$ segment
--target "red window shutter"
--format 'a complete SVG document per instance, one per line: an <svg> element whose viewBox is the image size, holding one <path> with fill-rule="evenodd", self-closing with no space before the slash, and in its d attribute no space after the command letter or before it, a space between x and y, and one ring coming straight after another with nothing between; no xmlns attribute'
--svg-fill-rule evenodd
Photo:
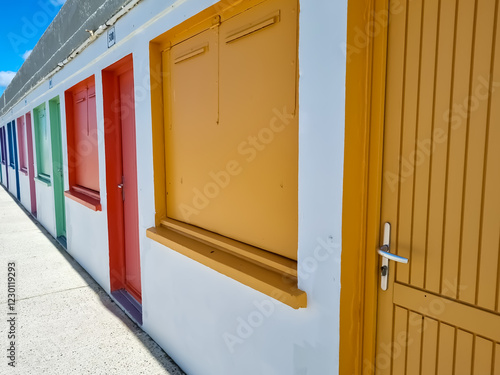
<svg viewBox="0 0 500 375"><path fill-rule="evenodd" d="M88 189L91 196L99 193L98 139L97 131L96 104L94 76L80 83L67 91L66 97L67 103L67 109L68 149L70 165L69 172L70 188L80 191Z"/></svg>

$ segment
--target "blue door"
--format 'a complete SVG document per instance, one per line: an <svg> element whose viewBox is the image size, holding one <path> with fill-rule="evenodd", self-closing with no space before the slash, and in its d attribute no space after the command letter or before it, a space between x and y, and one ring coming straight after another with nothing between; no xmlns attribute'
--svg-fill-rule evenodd
<svg viewBox="0 0 500 375"><path fill-rule="evenodd" d="M1 159L2 165L6 166L5 167L6 177L6 185L8 190L9 188L9 181L8 168L7 153L6 136L5 131L5 127L1 127L3 128L0 128L0 136L1 150L2 154L1 155Z"/></svg>
<svg viewBox="0 0 500 375"><path fill-rule="evenodd" d="M18 166L17 151L17 146L16 131L15 122L14 120L8 124L9 148L9 154L10 158L9 162L11 167L15 170L16 181L16 185L17 199L20 200L19 172Z"/></svg>

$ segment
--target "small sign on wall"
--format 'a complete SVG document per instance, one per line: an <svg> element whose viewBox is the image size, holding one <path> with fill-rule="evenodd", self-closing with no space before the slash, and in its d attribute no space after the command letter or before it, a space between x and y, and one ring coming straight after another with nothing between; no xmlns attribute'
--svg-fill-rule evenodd
<svg viewBox="0 0 500 375"><path fill-rule="evenodd" d="M109 48L115 44L116 43L116 39L115 28L113 25L112 27L108 29L107 33L108 47Z"/></svg>

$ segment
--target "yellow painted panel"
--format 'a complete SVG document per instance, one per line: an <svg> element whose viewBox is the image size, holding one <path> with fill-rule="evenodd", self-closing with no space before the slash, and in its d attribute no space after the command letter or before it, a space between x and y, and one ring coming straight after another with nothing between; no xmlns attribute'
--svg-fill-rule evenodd
<svg viewBox="0 0 500 375"><path fill-rule="evenodd" d="M439 331L438 351L438 355L437 374L452 374L453 369L453 365L455 344L455 328L445 324L440 324Z"/></svg>
<svg viewBox="0 0 500 375"><path fill-rule="evenodd" d="M298 118L296 109L297 77L297 28L298 4L291 0L267 1L221 23L219 27L214 27L172 47L164 56L164 61L169 61L165 69L171 72L171 121L167 120L166 154L167 184L167 216L293 259L297 259L298 210Z"/></svg>
<svg viewBox="0 0 500 375"><path fill-rule="evenodd" d="M210 182L215 184L214 192L219 186L209 179L211 170L217 173L223 168L215 169L214 159L219 156L221 148L218 144L220 133L218 121L218 29L214 27L163 52L164 72L170 72L170 87L165 87L164 91L170 94L170 111L165 111L166 159L167 217L194 224L199 224L198 217L211 204L205 195L204 187Z"/></svg>
<svg viewBox="0 0 500 375"><path fill-rule="evenodd" d="M500 251L500 170L498 162L500 159L500 97L497 93L496 98L497 104L492 104L488 142L486 166L486 173L484 191L484 197L482 219L482 227L480 247L480 254L478 274L477 295L477 304L500 312L500 261L499 257Z"/></svg>
<svg viewBox="0 0 500 375"><path fill-rule="evenodd" d="M436 369L437 356L438 348L438 329L439 325L438 321L427 317L425 317L422 329L423 338L422 349L422 360L421 373L427 375L434 374Z"/></svg>
<svg viewBox="0 0 500 375"><path fill-rule="evenodd" d="M408 318L408 344L406 349L407 353L406 374L409 375L420 375L420 367L422 354L421 351L422 339L423 323L423 316L410 310Z"/></svg>
<svg viewBox="0 0 500 375"><path fill-rule="evenodd" d="M406 48L404 84L402 111L402 117L401 153L398 159L401 165L400 171L405 174L405 179L400 182L398 237L396 250L398 254L409 259L413 250L411 246L412 242L413 199L415 172L415 141L418 99L420 50L421 28L422 0L416 0L408 3L407 27L405 44L414 48ZM398 282L408 283L410 276L410 264L398 264L396 278ZM393 48L404 48L404 44Z"/></svg>
<svg viewBox="0 0 500 375"><path fill-rule="evenodd" d="M491 74L485 74L483 78L489 81L490 88L489 101L489 118L486 148L485 150L484 189L480 251L477 291L477 304L500 312L500 261L499 257L500 251L500 170L499 166L500 154L500 36L499 18L500 14L500 7L497 3L495 44L493 46L495 53L492 62ZM488 85L483 81L482 89L479 95L484 95L484 86Z"/></svg>
<svg viewBox="0 0 500 375"><path fill-rule="evenodd" d="M205 217L200 216L204 227L219 231L226 235L293 259L297 259L298 223L298 114L296 110L297 76L297 27L298 5L295 1L279 0L264 3L223 22L220 27L220 88L220 126L223 130L224 150L226 155L220 157L221 167L232 158L238 161L242 171L220 195L213 206L213 213L208 209Z"/></svg>
<svg viewBox="0 0 500 375"><path fill-rule="evenodd" d="M495 357L494 362L493 374L496 375L500 375L500 344L496 343L498 344L495 344L494 353Z"/></svg>
<svg viewBox="0 0 500 375"><path fill-rule="evenodd" d="M422 28L421 45L421 60L419 68L419 88L417 122L417 141L414 147L414 157L413 162L415 166L415 183L414 202L412 247L410 281L411 285L423 288L426 274L427 235L428 215L428 205L430 185L430 160L433 150L433 108L436 67L436 52L438 21L438 13L439 2L433 1L426 1L423 6L422 17L422 22L426 27ZM413 256L414 251L422 256Z"/></svg>
<svg viewBox="0 0 500 375"><path fill-rule="evenodd" d="M296 37L298 3L284 0L263 3L225 21L218 27L214 27L172 47L170 51L164 53L164 62L170 54L166 70L171 71L171 122L167 118L166 157L167 181L167 216L276 253L297 260L298 198L298 117L296 111L297 42Z"/></svg>
<svg viewBox="0 0 500 375"><path fill-rule="evenodd" d="M458 278L459 257L462 219L462 207L466 142L466 125L454 128L450 127L448 146L448 158L447 169L441 173L447 173L447 186L445 204L446 208L441 287L441 294L454 298L458 295L456 285ZM468 97L470 87L469 83L471 72L471 55L472 51L475 1L466 0L458 2L458 7L454 54L453 79L452 104L461 103ZM447 287L446 284L454 284L453 288Z"/></svg>
<svg viewBox="0 0 500 375"><path fill-rule="evenodd" d="M460 285L459 299L472 304L476 303L476 287L478 256L478 250L480 242L481 217L485 153L485 139L487 131L488 117L488 88L483 85L490 73L492 49L492 45L495 14L495 1L487 0L478 0L477 5L477 18L474 48L470 107L467 122L462 118L460 126L467 127L467 154L465 174L465 181L463 203L463 224L461 250L459 287ZM486 258L490 261L494 261L498 248L494 247L484 247L481 256ZM495 308L494 290L489 295L493 297L485 307L491 309ZM497 274L496 269L489 273L495 280L488 280L495 283Z"/></svg>
<svg viewBox="0 0 500 375"><path fill-rule="evenodd" d="M396 306L394 314L394 326L393 339L389 347L392 347L392 374L404 374L406 370L406 352L409 341L408 333L407 329L408 325L408 310Z"/></svg>
<svg viewBox="0 0 500 375"><path fill-rule="evenodd" d="M461 375L467 375L471 374L472 366L473 342L473 335L467 332L461 330L457 330L456 337L455 370L454 374Z"/></svg>
<svg viewBox="0 0 500 375"><path fill-rule="evenodd" d="M492 373L492 364L493 346L492 342L483 338L476 336L475 338L474 355L473 374L475 375L488 374Z"/></svg>
<svg viewBox="0 0 500 375"><path fill-rule="evenodd" d="M441 1L439 11L439 28L437 61L435 87L436 94L433 111L434 111L433 152L430 157L431 167L428 224L428 232L426 262L426 277L425 286L427 290L439 293L441 289L441 275L444 217L444 208L446 185L446 176L445 172L447 160L447 140L449 136L448 118L442 115L449 110L450 102L450 92L452 84L453 43L454 39L455 13L456 1Z"/></svg>

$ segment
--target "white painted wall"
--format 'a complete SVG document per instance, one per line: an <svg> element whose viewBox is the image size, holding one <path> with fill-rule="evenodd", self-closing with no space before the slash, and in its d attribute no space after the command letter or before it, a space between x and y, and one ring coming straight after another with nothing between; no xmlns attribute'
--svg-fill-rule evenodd
<svg viewBox="0 0 500 375"><path fill-rule="evenodd" d="M45 183L35 179L35 184L37 212L37 219L42 225L52 236L56 236L55 216L54 209L54 196L52 186L47 186Z"/></svg>
<svg viewBox="0 0 500 375"><path fill-rule="evenodd" d="M6 187L7 187L7 171L6 167L2 164L0 163L1 170L2 176L2 185ZM9 182L10 184L10 181Z"/></svg>
<svg viewBox="0 0 500 375"><path fill-rule="evenodd" d="M26 175L22 172L20 170L19 174L20 186L20 192L21 202L24 207L30 212L31 210L31 200L30 193L29 178L27 174Z"/></svg>
<svg viewBox="0 0 500 375"><path fill-rule="evenodd" d="M108 293L110 292L108 242L106 230L107 226L106 212L95 212L79 203L65 197L66 204L67 230L67 247L68 251L91 275Z"/></svg>
<svg viewBox="0 0 500 375"><path fill-rule="evenodd" d="M149 76L149 41L212 4L215 0L145 0L115 24L118 43L110 49L106 48L106 33L91 45L53 77L53 89L46 81L27 96L27 108L23 99L1 123L17 117L42 102L59 95L61 99L63 134L63 157L67 165L64 90L95 73L98 123L99 162L102 212L95 212L66 197L68 252L109 292L109 263L107 225L101 70L128 54L133 53L136 102L138 181L144 329L191 375L249 374L322 375L338 373L340 280L340 263L345 92L345 58L340 47L346 41L347 1L301 0L299 55L300 76L299 87L299 248L298 252L299 286L308 293L308 308L295 310L146 238L146 229L154 225L154 204ZM37 185L37 202L41 201L38 213L51 233L55 232L52 190ZM226 345L228 337L236 338L233 345ZM65 167L65 188L69 189Z"/></svg>
<svg viewBox="0 0 500 375"><path fill-rule="evenodd" d="M15 197L17 197L17 187L16 172L14 168L9 165L8 164L7 168L9 176L9 192ZM10 159L8 157L8 159L10 163ZM9 146L6 147L9 148Z"/></svg>

